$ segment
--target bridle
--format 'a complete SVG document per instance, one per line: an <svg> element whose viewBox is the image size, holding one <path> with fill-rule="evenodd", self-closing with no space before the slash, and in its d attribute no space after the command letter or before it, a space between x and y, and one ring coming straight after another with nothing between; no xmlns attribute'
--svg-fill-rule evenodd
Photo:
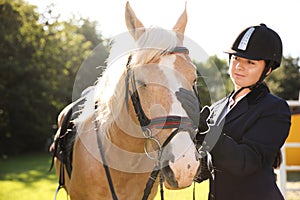
<svg viewBox="0 0 300 200"><path fill-rule="evenodd" d="M134 71L131 67L131 62L132 56L130 55L127 62L126 67L126 76L125 80L126 88L125 99L127 110L129 110L129 96L131 100L134 108L134 110L145 139L144 147L146 155L151 159L155 160L156 162L155 166L147 182L144 190L144 194L142 200L147 200L158 174L162 168L160 164L160 159L165 146L167 145L178 132L183 130L187 131L191 134L195 132L192 121L188 117L184 117L175 115L167 116L162 116L150 119L146 115L142 107L140 99L135 80ZM113 200L117 200L117 196L115 192L109 169L106 161L101 139L98 133L98 125L95 119L95 127L97 135L98 148L99 148L106 174L109 184L112 197ZM152 128L159 129L175 129L162 144L152 135ZM150 155L146 147L148 142L153 142L158 145L157 157L155 158ZM164 51L163 54L174 54L178 53L183 54L188 54L189 50L185 47L181 46L178 46L169 51ZM163 199L163 177L164 176L160 175L160 187L161 199Z"/></svg>
<svg viewBox="0 0 300 200"><path fill-rule="evenodd" d="M151 119L147 117L142 107L140 99L137 88L136 83L134 72L131 67L131 56L129 56L126 67L127 71L125 81L126 86L125 99L127 110L128 110L129 95L131 100L134 107L135 113L138 119L141 128L143 132L144 136L148 136L150 133L152 128L160 129L164 129L179 128L183 129L192 127L192 121L187 117L176 116L176 115L158 117ZM162 54L176 54L174 53L188 54L189 50L185 47L181 46L178 46L169 51L166 51ZM131 85L132 90L129 89L129 85Z"/></svg>

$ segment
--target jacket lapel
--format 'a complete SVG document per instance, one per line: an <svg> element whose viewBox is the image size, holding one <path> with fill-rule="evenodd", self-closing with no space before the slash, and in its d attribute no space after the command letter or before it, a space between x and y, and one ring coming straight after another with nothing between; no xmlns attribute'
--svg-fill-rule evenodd
<svg viewBox="0 0 300 200"><path fill-rule="evenodd" d="M225 123L228 123L237 118L243 114L248 111L248 102L247 98L243 98L240 102L238 102L236 106L229 112L225 118Z"/></svg>
<svg viewBox="0 0 300 200"><path fill-rule="evenodd" d="M237 103L237 105L225 116L227 117L221 117L224 113L231 94L229 96L225 97L219 101L215 104L211 106L212 110L212 114L210 118L210 120L216 124L223 124L225 118L225 123L228 123L237 118L249 110L249 105L254 104L256 104L259 100L259 99L264 97L269 91L268 87L264 84L264 83L260 85L253 91L252 91ZM218 121L223 120L220 122Z"/></svg>
<svg viewBox="0 0 300 200"><path fill-rule="evenodd" d="M217 103L216 105L212 105L212 112L211 119L213 123L214 124L218 124L219 120L222 120L219 118L223 116L222 115L225 111L228 101L228 97L226 97L224 98Z"/></svg>

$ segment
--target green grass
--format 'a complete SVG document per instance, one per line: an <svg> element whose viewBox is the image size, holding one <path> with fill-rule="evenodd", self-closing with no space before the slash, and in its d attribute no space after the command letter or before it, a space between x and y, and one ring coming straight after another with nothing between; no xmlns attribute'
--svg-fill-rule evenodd
<svg viewBox="0 0 300 200"><path fill-rule="evenodd" d="M164 190L164 198L167 200L192 200L193 198L193 185L188 188L180 190ZM196 184L195 191L195 199L198 200L207 200L208 194L208 181L206 181L200 184ZM159 200L161 199L160 194L159 190L154 200Z"/></svg>
<svg viewBox="0 0 300 200"><path fill-rule="evenodd" d="M9 157L7 159L3 160L0 159L0 200L50 200L54 199L54 195L58 182L53 169L52 172L49 172L49 168L51 163L51 156L48 154L44 154L40 153L38 154L33 154ZM188 200L192 199L193 191L193 187L190 187L183 190L170 191L165 189L164 192L164 196L166 200L174 199L183 200ZM209 183L205 182L201 184L196 184L196 199L202 200L206 199L207 195L208 188L208 184ZM57 200L66 200L66 193L62 190L58 194ZM160 200L160 196L159 192L154 200Z"/></svg>
<svg viewBox="0 0 300 200"><path fill-rule="evenodd" d="M58 181L54 171L49 172L49 168L51 163L51 156L48 154L38 153L36 154L32 154L10 157L0 160L0 200L53 200L55 191L58 184ZM192 186L183 190L164 190L164 196L166 200L191 200L193 195L193 186ZM208 180L200 184L196 184L195 192L197 200L206 200L208 191ZM287 174L288 184L287 182L288 187L296 188L300 188L300 172L290 172ZM300 200L300 192L291 192L293 191L287 193L287 200ZM57 200L67 200L66 194L62 189L58 195ZM159 191L154 200L160 200L160 195Z"/></svg>
<svg viewBox="0 0 300 200"><path fill-rule="evenodd" d="M0 200L29 200L40 200L53 199L54 192L56 188L57 184L57 180L55 175L53 171L49 173L49 169L51 161L50 155L46 154L32 154L28 155L24 155L15 157L9 157L5 160L0 160Z"/></svg>

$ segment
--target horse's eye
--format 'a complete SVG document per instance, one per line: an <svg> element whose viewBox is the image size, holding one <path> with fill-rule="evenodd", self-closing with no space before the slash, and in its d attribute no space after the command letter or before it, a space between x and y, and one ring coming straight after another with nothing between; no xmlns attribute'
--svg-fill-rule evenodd
<svg viewBox="0 0 300 200"><path fill-rule="evenodd" d="M145 82L140 80L138 80L136 81L139 86L146 87L147 86Z"/></svg>

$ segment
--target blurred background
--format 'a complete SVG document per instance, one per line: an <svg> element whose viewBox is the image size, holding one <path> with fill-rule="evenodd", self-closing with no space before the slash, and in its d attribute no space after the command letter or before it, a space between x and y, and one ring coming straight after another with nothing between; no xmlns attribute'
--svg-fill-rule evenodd
<svg viewBox="0 0 300 200"><path fill-rule="evenodd" d="M89 67L82 74L92 77L90 82L80 86L82 90L89 85L93 85L96 78L101 75L101 69L97 66L105 66L105 61L108 56L112 41L110 37L111 32L103 34L105 32L99 22L87 16L74 14L67 17L61 14L61 8L50 1L43 1L43 6L38 7L34 1L16 0L0 0L0 187L4 189L0 193L0 199L21 199L25 197L8 196L16 189L11 189L10 183L32 183L35 188L34 183L40 181L40 186L45 184L45 191L54 192L56 179L53 173L45 174L51 162L51 155L47 152L57 128L56 123L57 116L62 109L72 101L73 84L78 70L86 58L89 57L88 63ZM300 114L297 104L300 88L300 72L299 51L288 47L283 58L282 66L268 77L266 81L272 92L276 95L286 100L296 102L291 108L296 116ZM227 72L228 64L226 57L221 57L218 50L209 49L209 58L205 63L195 62L196 66L201 69L208 77L215 77L210 72L211 66L217 66L222 76L227 94L233 89ZM213 103L209 97L204 78L199 77L199 89L203 104L209 105ZM287 180L296 180L296 188L300 188L300 175L296 173L292 177L288 176ZM295 24L289 28L291 32L296 29L299 31L299 25ZM295 139L294 143L300 138L300 134L297 128ZM123 11L118 23L124 23ZM183 11L183 5L181 2L179 14ZM13 188L22 188L21 185L12 185ZM299 193L295 193L295 199L300 199ZM99 6L105 7L105 3L100 1ZM124 0L118 3L124 8ZM44 180L50 181L51 187L47 187L48 182ZM254 24L245 24L244 29L248 26ZM293 122L300 124L300 119ZM27 199L35 199L36 195ZM283 14L289 10L282 10ZM239 32L231 33L235 36ZM113 24L116 28L119 24Z"/></svg>

